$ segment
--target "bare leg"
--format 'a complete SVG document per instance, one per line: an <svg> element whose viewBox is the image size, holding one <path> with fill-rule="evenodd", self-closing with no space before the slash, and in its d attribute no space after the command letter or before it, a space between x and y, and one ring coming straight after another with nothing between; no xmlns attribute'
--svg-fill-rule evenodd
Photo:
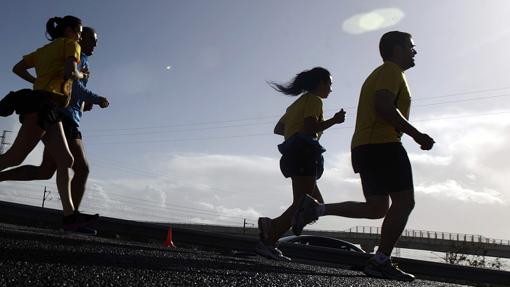
<svg viewBox="0 0 510 287"><path fill-rule="evenodd" d="M378 250L388 256L390 256L395 245L406 226L409 216L413 209L415 204L414 199L414 192L412 191L406 191L391 193L390 194L392 202L391 206L383 222L381 233L381 238Z"/></svg>
<svg viewBox="0 0 510 287"><path fill-rule="evenodd" d="M70 181L69 170L73 164L73 158L69 150L64 134L61 122L52 125L48 128L46 137L44 139L45 145L52 157L55 161L57 166L57 186L61 199L64 216L71 215L73 214L74 210L73 202L71 201L70 186Z"/></svg>
<svg viewBox="0 0 510 287"><path fill-rule="evenodd" d="M315 199L320 203L324 203L324 200L316 183L314 189L312 193L309 193L309 195Z"/></svg>
<svg viewBox="0 0 510 287"><path fill-rule="evenodd" d="M366 202L356 202L350 201L338 203L326 204L325 207L325 215L333 215L352 218L361 218L376 219L383 218L386 214L388 210L389 204L389 197L385 195L379 196L366 196Z"/></svg>
<svg viewBox="0 0 510 287"><path fill-rule="evenodd" d="M75 139L70 141L69 142L69 147L72 154L74 158L74 163L72 168L74 172L73 178L71 182L71 187L72 199L75 209L78 210L84 193L89 172L89 168L87 160L85 154L83 144L81 139Z"/></svg>
<svg viewBox="0 0 510 287"><path fill-rule="evenodd" d="M38 126L38 113L30 113L30 114L26 114L22 125L20 129L14 142L9 150L5 153L0 156L0 171L6 168L19 165L22 163L27 156L35 147L46 132Z"/></svg>
<svg viewBox="0 0 510 287"><path fill-rule="evenodd" d="M292 177L293 197L293 202L291 206L282 214L278 217L272 220L271 225L271 235L268 244L274 245L279 238L291 227L292 218L295 210L299 204L300 199L306 194L319 196L322 201L322 197L318 188L316 185L316 181L314 177L310 176L298 176Z"/></svg>
<svg viewBox="0 0 510 287"><path fill-rule="evenodd" d="M53 175L55 173L56 167L55 161L53 160L46 147L44 150L42 162L40 166L26 165L21 166L4 171L0 172L0 181L22 181L39 180L50 179Z"/></svg>

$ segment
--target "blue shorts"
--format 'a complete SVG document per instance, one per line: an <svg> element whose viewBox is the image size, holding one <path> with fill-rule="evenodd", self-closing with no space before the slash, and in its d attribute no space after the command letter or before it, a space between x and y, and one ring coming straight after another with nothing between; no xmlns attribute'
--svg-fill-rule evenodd
<svg viewBox="0 0 510 287"><path fill-rule="evenodd" d="M277 146L282 154L280 161L280 169L282 173L286 178L296 176L312 176L316 179L318 179L322 176L324 169L324 159L322 153L326 151L319 143L318 141L308 136L301 134L297 134L287 139L284 143Z"/></svg>
<svg viewBox="0 0 510 287"><path fill-rule="evenodd" d="M78 139L82 140L82 135L78 127L75 122L71 120L66 116L62 114L61 115L61 119L64 132L65 135L68 142Z"/></svg>

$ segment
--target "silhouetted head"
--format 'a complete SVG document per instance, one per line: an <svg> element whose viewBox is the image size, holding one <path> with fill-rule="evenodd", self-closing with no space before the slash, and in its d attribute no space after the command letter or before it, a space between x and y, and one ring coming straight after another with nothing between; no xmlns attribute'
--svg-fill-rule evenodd
<svg viewBox="0 0 510 287"><path fill-rule="evenodd" d="M415 49L411 34L403 32L397 31L392 31L386 33L381 37L379 45L379 49L381 56L384 61L391 61L401 66L402 69L405 70L415 66L414 57L417 53Z"/></svg>
<svg viewBox="0 0 510 287"><path fill-rule="evenodd" d="M330 73L327 69L320 67L316 67L310 70L306 70L296 75L295 78L285 85L279 84L272 82L268 84L272 87L279 92L283 93L283 94L296 96L301 94L305 92L312 92L318 96L322 98L327 98L331 90L331 86L332 82Z"/></svg>
<svg viewBox="0 0 510 287"><path fill-rule="evenodd" d="M80 44L81 48L81 52L88 56L92 55L97 44L97 35L96 30L90 27L83 27L83 30L81 36Z"/></svg>
<svg viewBox="0 0 510 287"><path fill-rule="evenodd" d="M47 21L46 28L46 32L48 40L52 41L58 38L62 37L66 37L76 40L74 41L79 41L82 31L82 23L80 19L76 17L72 16L66 16L62 18L60 17L55 17L51 18Z"/></svg>

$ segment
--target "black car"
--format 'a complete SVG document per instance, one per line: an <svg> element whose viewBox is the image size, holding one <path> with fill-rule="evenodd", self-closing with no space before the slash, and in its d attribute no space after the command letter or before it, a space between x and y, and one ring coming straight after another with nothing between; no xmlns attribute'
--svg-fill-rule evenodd
<svg viewBox="0 0 510 287"><path fill-rule="evenodd" d="M300 244L312 246L317 246L337 249L355 252L366 253L362 249L351 243L346 241L334 238L321 236L309 235L302 235L298 236L289 236L281 238L277 241L280 243L285 243Z"/></svg>

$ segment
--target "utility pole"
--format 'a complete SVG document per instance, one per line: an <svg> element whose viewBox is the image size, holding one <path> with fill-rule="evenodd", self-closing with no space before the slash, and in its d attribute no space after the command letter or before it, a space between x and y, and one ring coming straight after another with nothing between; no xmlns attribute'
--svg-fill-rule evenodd
<svg viewBox="0 0 510 287"><path fill-rule="evenodd" d="M45 185L44 190L42 204L42 208L44 208L44 205L47 198L47 194L49 196L51 192L49 189L48 191L46 186Z"/></svg>
<svg viewBox="0 0 510 287"><path fill-rule="evenodd" d="M1 138L0 145L0 154L3 154L4 152L4 146L9 144L11 144L6 142L6 134L12 131L4 130L1 137L0 138Z"/></svg>
<svg viewBox="0 0 510 287"><path fill-rule="evenodd" d="M254 224L250 223L247 222L246 218L244 218L243 221L243 235L245 234L245 230L247 225L254 226Z"/></svg>

